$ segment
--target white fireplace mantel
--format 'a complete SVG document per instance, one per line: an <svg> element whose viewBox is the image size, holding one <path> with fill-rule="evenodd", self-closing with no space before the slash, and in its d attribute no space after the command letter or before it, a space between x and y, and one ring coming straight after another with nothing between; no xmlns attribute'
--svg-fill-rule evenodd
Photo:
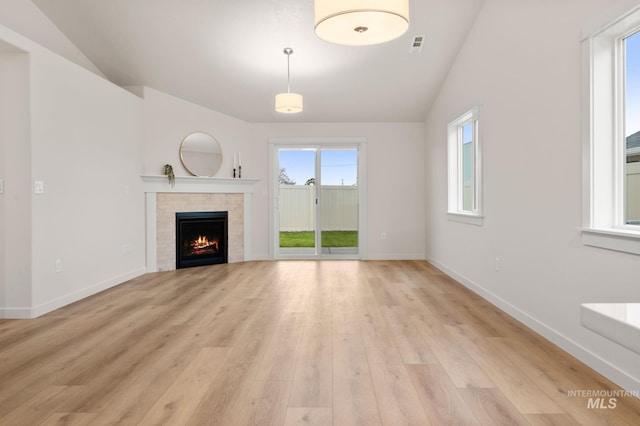
<svg viewBox="0 0 640 426"><path fill-rule="evenodd" d="M259 179L243 178L199 177L185 176L176 176L172 186L165 175L142 175L142 179L146 202L146 244L147 272L158 272L157 253L157 230L156 201L158 193L182 193L205 194L244 194L244 260L251 260L252 212L252 196Z"/></svg>
<svg viewBox="0 0 640 426"><path fill-rule="evenodd" d="M163 175L143 175L142 179L144 183L144 192L148 193L167 192L196 193L253 193L255 186L260 180L251 178L232 178L210 177L182 176L175 176L174 186L169 183L167 176Z"/></svg>

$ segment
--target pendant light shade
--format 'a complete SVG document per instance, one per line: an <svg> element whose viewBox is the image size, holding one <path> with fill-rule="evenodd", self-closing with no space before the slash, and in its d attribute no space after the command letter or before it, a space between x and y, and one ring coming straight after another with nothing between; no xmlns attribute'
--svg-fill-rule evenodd
<svg viewBox="0 0 640 426"><path fill-rule="evenodd" d="M282 51L287 55L287 92L283 93L277 94L275 98L275 111L282 113L300 113L303 109L303 99L302 95L295 93L291 93L290 88L290 77L289 58L293 51L291 48L286 48Z"/></svg>
<svg viewBox="0 0 640 426"><path fill-rule="evenodd" d="M303 99L302 95L295 93L281 93L276 95L275 100L275 111L282 113L297 113L303 111Z"/></svg>
<svg viewBox="0 0 640 426"><path fill-rule="evenodd" d="M358 46L370 45L383 43L398 38L407 31L409 24L409 0L315 0L315 31L318 37L326 41L336 44Z"/></svg>

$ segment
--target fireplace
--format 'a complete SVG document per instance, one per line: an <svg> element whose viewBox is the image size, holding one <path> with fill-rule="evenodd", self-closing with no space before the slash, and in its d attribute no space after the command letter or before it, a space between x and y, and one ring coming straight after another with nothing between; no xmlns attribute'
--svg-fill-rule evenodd
<svg viewBox="0 0 640 426"><path fill-rule="evenodd" d="M227 263L228 259L227 251L228 241L228 212L224 211L217 212L175 212L176 222L176 269L222 263Z"/></svg>

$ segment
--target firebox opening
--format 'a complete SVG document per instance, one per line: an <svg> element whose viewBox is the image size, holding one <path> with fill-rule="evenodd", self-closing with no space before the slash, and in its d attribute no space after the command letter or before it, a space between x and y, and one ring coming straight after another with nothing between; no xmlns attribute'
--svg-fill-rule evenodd
<svg viewBox="0 0 640 426"><path fill-rule="evenodd" d="M176 269L222 263L227 263L228 221L228 212L196 212L176 213Z"/></svg>

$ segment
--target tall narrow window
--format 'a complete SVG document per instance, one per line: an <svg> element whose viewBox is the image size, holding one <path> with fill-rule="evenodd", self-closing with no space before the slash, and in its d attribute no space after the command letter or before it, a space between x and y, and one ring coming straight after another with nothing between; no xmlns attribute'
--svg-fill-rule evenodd
<svg viewBox="0 0 640 426"><path fill-rule="evenodd" d="M475 166L474 161L475 157L474 153L475 143L475 133L476 121L469 121L461 127L462 137L460 140L461 163L462 187L462 211L471 212L475 211L475 183L474 172Z"/></svg>
<svg viewBox="0 0 640 426"><path fill-rule="evenodd" d="M476 107L448 124L449 194L448 213L455 220L457 216L481 218L480 199L481 192L480 175L479 107ZM478 224L482 222L473 222Z"/></svg>
<svg viewBox="0 0 640 426"><path fill-rule="evenodd" d="M584 116L583 177L583 244L640 255L640 5L633 10L604 26L583 40L584 68L583 87L586 104L583 109Z"/></svg>
<svg viewBox="0 0 640 426"><path fill-rule="evenodd" d="M624 39L624 87L624 107L625 111L624 130L624 192L624 224L640 226L640 32L637 32Z"/></svg>

